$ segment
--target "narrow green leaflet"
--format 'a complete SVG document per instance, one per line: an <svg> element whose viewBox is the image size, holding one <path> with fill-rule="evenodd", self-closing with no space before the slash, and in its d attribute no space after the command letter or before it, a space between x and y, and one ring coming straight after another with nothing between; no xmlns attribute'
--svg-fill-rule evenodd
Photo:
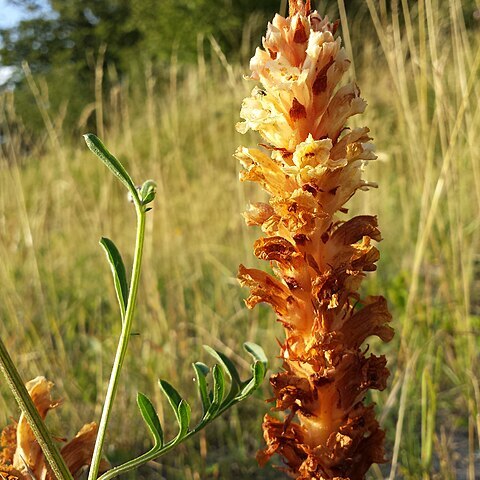
<svg viewBox="0 0 480 480"><path fill-rule="evenodd" d="M99 244L104 248L112 271L116 293L121 312L122 318L123 321L125 314L126 308L128 301L128 286L125 267L120 253L114 243L109 238L102 237Z"/></svg>
<svg viewBox="0 0 480 480"><path fill-rule="evenodd" d="M254 343L250 342L245 342L243 346L244 348L255 360L259 361L264 364L266 370L268 364L268 360L262 348L258 345Z"/></svg>
<svg viewBox="0 0 480 480"><path fill-rule="evenodd" d="M219 363L224 369L230 379L231 383L231 388L229 396L234 396L240 389L241 380L237 370L235 366L228 357L222 353L217 351L206 345L204 345L204 349L219 362Z"/></svg>
<svg viewBox="0 0 480 480"><path fill-rule="evenodd" d="M183 399L182 399L178 407L177 415L179 422L180 429L177 437L179 440L183 439L188 432L190 423L191 415L191 409L188 403Z"/></svg>
<svg viewBox="0 0 480 480"><path fill-rule="evenodd" d="M162 427L160 421L153 405L147 396L140 392L137 392L137 403L141 414L151 433L154 438L155 443L154 447L163 447L164 442L163 433Z"/></svg>
<svg viewBox="0 0 480 480"><path fill-rule="evenodd" d="M225 391L225 379L223 369L217 365L215 365L212 370L213 379L214 383L213 384L212 401L209 409L205 417L211 416L213 417L220 410Z"/></svg>
<svg viewBox="0 0 480 480"><path fill-rule="evenodd" d="M204 364L200 362L193 363L193 365L196 375L197 386L202 404L204 415L208 411L211 401L208 392L208 387L206 377L211 370Z"/></svg>
<svg viewBox="0 0 480 480"><path fill-rule="evenodd" d="M182 398L176 389L170 384L167 381L159 379L159 385L162 391L165 395L171 407L175 414L178 424L181 420L179 416L179 406L182 401Z"/></svg>
<svg viewBox="0 0 480 480"><path fill-rule="evenodd" d="M236 398L239 402L246 398L257 389L262 382L266 374L266 369L264 364L260 361L256 361L252 366L253 377L248 381L244 383L244 386L239 394Z"/></svg>
<svg viewBox="0 0 480 480"><path fill-rule="evenodd" d="M98 137L93 134L85 134L84 138L88 147L96 156L102 160L105 164L119 179L127 188L135 199L140 202L136 187L128 173L119 160L112 154L109 151Z"/></svg>
<svg viewBox="0 0 480 480"><path fill-rule="evenodd" d="M254 360L254 363L251 367L253 376L251 380L244 383L244 386L239 396L242 400L243 399L250 395L262 382L266 374L268 366L268 360L262 348L255 344L247 341L244 345L244 349L251 355Z"/></svg>

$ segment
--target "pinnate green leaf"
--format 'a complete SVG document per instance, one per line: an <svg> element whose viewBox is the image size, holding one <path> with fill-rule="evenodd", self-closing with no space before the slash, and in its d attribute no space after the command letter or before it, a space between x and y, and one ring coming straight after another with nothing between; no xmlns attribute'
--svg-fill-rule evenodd
<svg viewBox="0 0 480 480"><path fill-rule="evenodd" d="M204 364L199 362L193 364L197 379L199 391L204 413L198 424L190 429L191 413L191 408L174 387L165 380L159 380L159 384L175 414L179 426L179 430L175 438L164 444L159 420L151 403L143 394L139 394L139 406L144 419L155 438L155 445L150 451L111 470L102 475L98 480L110 480L147 462L161 456L171 449L191 436L197 433L230 407L243 400L254 392L263 380L267 371L267 359L260 346L248 342L244 347L253 358L255 362L251 365L252 377L242 382L238 373L232 362L221 353L207 347L207 351L215 357L219 363L212 368L213 386L209 392L207 376L211 370ZM229 395L225 396L225 374L228 375L233 385L238 382L239 391L231 397L232 388ZM161 438L162 444L158 443Z"/></svg>

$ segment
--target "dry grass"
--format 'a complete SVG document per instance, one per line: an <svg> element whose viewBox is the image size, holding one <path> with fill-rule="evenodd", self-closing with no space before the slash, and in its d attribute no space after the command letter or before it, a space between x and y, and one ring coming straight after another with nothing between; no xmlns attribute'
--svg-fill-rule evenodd
<svg viewBox="0 0 480 480"><path fill-rule="evenodd" d="M480 156L477 136L480 129L480 44L478 31L467 31L460 0L451 0L449 11L441 11L433 0L421 0L409 9L406 1L393 2L393 15L387 14L378 2L366 0L376 31L365 40L359 24L350 24L351 49L362 52L356 58L356 77L369 106L364 121L373 131L380 161L370 164L367 179L379 182L379 190L356 199L352 211L378 214L384 238L378 270L365 287L388 297L398 335L386 349L392 372L389 391L374 395L388 434L391 462L372 471L371 479L476 479L480 474L480 364L479 360L480 308L478 293L480 229ZM145 177L158 180L159 192L148 226L145 263L136 328L140 335L133 336L116 412L109 439L111 458L126 456L132 448L141 448L145 438L134 403L136 390L141 390L161 404L156 378L167 378L189 395L193 393L190 361L203 358L200 345L207 343L235 356L244 340L258 341L273 359L278 349L274 338L282 332L267 307L253 312L245 310L235 276L238 263L255 264L250 248L256 233L246 230L240 215L248 200L259 196L237 180L237 166L232 154L238 144L254 144L233 132L241 101L252 86L240 78L247 68L229 65L219 52L208 63L201 58L195 67L170 66L170 82L161 85L148 67L142 88L118 86L97 99L95 115L105 119L104 138L109 148L128 164L139 184ZM134 220L122 191L81 143L71 144L56 128L57 118L50 118L45 108L45 138L27 153L21 148L22 124L14 123L10 97L2 97L2 122L11 127L0 161L0 313L3 335L26 379L42 373L53 379L66 403L51 425L68 422L70 433L98 415L119 327L109 269L96 242L103 234L115 240L129 262ZM206 433L154 468L142 470L135 478L189 479L280 478L274 471L256 469L252 454L260 445L260 421L266 408L260 394L213 426ZM3 424L16 409L6 392L0 401ZM44 109L45 86L32 77L30 86L37 91L38 108ZM359 50L354 44L360 40L365 42Z"/></svg>

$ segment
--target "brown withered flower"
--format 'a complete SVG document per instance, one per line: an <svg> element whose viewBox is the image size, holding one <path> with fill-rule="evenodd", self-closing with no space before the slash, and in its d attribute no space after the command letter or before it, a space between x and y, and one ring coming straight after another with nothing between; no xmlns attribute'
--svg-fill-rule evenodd
<svg viewBox="0 0 480 480"><path fill-rule="evenodd" d="M51 472L40 447L25 417L22 413L18 422L14 422L2 430L0 441L0 475L8 479L17 480L54 480L54 476ZM75 480L81 477L85 467L89 467L97 432L97 427L95 423L85 424L72 440L64 445L60 452ZM53 383L48 381L43 377L38 377L26 383L26 387L40 415L44 420L49 410L59 407L60 402L52 400L51 393ZM106 471L108 466L107 462L103 462L101 471Z"/></svg>
<svg viewBox="0 0 480 480"><path fill-rule="evenodd" d="M347 118L364 111L366 105L356 84L338 85L350 64L339 38L335 38L336 26L311 9L310 1L291 0L288 18L277 15L269 25L262 49L258 48L251 61L252 79L260 83L243 102L238 130L243 133L250 129L259 132L265 141L259 148L239 148L235 154L244 168L240 179L257 182L269 195L269 203L253 203L244 215L248 225L260 226L265 236L256 241L253 251L257 257L270 262L274 275L240 266L238 279L252 291L246 302L251 309L259 302L269 302L285 329L286 337L281 349L284 369L270 379L275 396L276 410L285 412L281 419L266 414L263 425L266 448L258 454L259 464L265 464L275 452L283 457L285 469L293 478L325 480L362 480L372 463L384 462L384 434L375 418L373 406L364 404L368 389L384 390L389 373L384 356L367 355L365 340L373 334L388 342L393 336L387 304L382 296L360 297L358 290L366 272L375 271L379 253L373 242L381 240L376 217L364 215L345 220L345 204L356 192L374 186L361 179L365 162L375 159L368 128L346 129Z"/></svg>

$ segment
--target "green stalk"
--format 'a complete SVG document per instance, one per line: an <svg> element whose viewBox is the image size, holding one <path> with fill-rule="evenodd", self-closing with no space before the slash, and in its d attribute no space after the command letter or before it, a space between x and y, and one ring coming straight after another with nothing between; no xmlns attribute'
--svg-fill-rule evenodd
<svg viewBox="0 0 480 480"><path fill-rule="evenodd" d="M138 289L143 251L145 228L145 219L146 215L145 208L138 197L132 199L134 200L137 217L137 226L135 250L132 271L130 287L124 320L122 324L122 329L108 386L100 423L93 454L88 480L96 480L100 465L105 437L107 428L118 387L120 375L126 354L132 327L132 323Z"/></svg>
<svg viewBox="0 0 480 480"><path fill-rule="evenodd" d="M25 386L23 381L10 356L2 340L0 338L0 369L21 410L25 416L41 448L43 453L57 480L74 480L60 453L57 446L52 439L46 427Z"/></svg>
<svg viewBox="0 0 480 480"><path fill-rule="evenodd" d="M168 444L164 446L161 450L153 449L136 458L114 468L103 474L98 480L110 480L120 475L128 472L140 467L148 462L156 459L165 454L176 446L176 445L173 441ZM197 432L190 432L183 438L186 439L188 438Z"/></svg>
<svg viewBox="0 0 480 480"><path fill-rule="evenodd" d="M98 480L110 480L121 474L123 474L140 467L148 462L156 459L168 452L178 445L177 438L176 438L159 448L154 446L152 449L138 457L111 469L99 477ZM180 441L183 442L196 434L200 431L212 421L219 416L232 405L228 405L223 408L208 422L200 426L200 428L195 428L187 433Z"/></svg>

